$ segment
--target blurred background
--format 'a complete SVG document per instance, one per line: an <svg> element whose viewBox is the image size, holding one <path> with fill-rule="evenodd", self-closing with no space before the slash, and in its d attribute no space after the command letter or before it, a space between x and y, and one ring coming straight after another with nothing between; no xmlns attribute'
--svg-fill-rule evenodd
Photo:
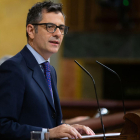
<svg viewBox="0 0 140 140"><path fill-rule="evenodd" d="M76 60L88 70L93 76L96 83L98 97L102 100L106 99L113 100L121 100L122 98L119 80L115 75L108 71L98 64L97 65L96 60L106 65L117 72L120 76L122 81L123 92L125 96L125 100L140 100L140 28L140 0L68 0L52 0L55 2L61 2L63 5L63 10L66 16L66 25L70 27L69 33L65 35L63 43L59 52L51 57L51 63L56 69L58 77L58 87L60 99L61 101L74 100L94 100L95 96L93 82L85 72L73 61ZM1 58L6 55L14 55L22 49L27 44L26 37L26 17L29 9L33 4L43 0L0 0L0 56Z"/></svg>
<svg viewBox="0 0 140 140"><path fill-rule="evenodd" d="M60 85L60 97L70 99L95 99L95 95L92 81L74 62L75 59L87 69L93 76L96 83L97 88L97 92L99 99L104 99L121 100L122 98L119 81L117 77L113 74L105 69L95 62L97 60L106 65L114 70L120 75L122 82L123 91L126 100L135 100L140 98L140 73L139 75L140 67L139 65L140 61L140 40L139 42L140 34L140 12L139 8L140 2L137 0L72 0L62 0L64 7L64 12L66 15L66 25L70 26L69 34L65 36L62 48L60 54L61 60L60 62L61 68L60 74L62 79Z"/></svg>
<svg viewBox="0 0 140 140"><path fill-rule="evenodd" d="M119 80L115 75L108 71L98 64L97 65L96 60L106 65L116 71L120 75L122 82L123 91L126 100L136 100L140 99L140 73L139 75L140 67L140 26L140 0L75 0L61 0L64 5L64 11L66 15L66 25L70 26L69 34L65 36L63 47L61 55L61 66L62 81L61 90L62 98L81 99L95 99L94 89L93 84L91 80L88 75L83 72L73 61L75 59L87 69L93 76L96 83L98 98L103 99L122 100L122 93L121 93Z"/></svg>

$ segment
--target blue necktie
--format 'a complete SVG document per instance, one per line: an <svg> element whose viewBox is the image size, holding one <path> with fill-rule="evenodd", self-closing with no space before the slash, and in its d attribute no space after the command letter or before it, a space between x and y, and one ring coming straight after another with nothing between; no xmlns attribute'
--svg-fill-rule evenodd
<svg viewBox="0 0 140 140"><path fill-rule="evenodd" d="M50 68L50 64L47 60L47 62L42 63L42 65L44 69L45 77L48 84L48 86L53 100L53 94L52 90L51 79Z"/></svg>

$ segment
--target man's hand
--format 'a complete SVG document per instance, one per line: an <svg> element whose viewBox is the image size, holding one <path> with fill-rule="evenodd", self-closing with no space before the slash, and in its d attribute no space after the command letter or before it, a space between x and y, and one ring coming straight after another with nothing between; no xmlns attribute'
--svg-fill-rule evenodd
<svg viewBox="0 0 140 140"><path fill-rule="evenodd" d="M83 125L76 124L70 125L73 127L81 134L94 135L96 134L88 127Z"/></svg>
<svg viewBox="0 0 140 140"><path fill-rule="evenodd" d="M93 131L88 127L81 125L76 124L72 125L71 126L66 124L62 124L62 125L55 127L51 129L49 129L50 134L50 138L60 138L67 137L71 139L73 138L78 139L76 138L81 138L81 134L95 135Z"/></svg>
<svg viewBox="0 0 140 140"><path fill-rule="evenodd" d="M69 125L65 124L62 124L62 125L55 127L51 129L49 129L50 134L50 138L60 138L67 137L71 139L72 138L76 138L74 139L79 138L81 138L81 134L73 127Z"/></svg>

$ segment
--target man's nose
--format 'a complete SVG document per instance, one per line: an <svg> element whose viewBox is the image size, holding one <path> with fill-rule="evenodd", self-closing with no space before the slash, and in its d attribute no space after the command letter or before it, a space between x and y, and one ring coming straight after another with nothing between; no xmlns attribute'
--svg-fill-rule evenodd
<svg viewBox="0 0 140 140"><path fill-rule="evenodd" d="M59 28L57 28L55 32L54 31L53 36L58 36L59 38L62 34Z"/></svg>

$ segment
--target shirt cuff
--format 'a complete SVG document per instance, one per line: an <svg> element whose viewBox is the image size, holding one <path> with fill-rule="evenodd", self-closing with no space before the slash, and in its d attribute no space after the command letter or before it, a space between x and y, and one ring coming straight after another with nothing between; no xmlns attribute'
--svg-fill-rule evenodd
<svg viewBox="0 0 140 140"><path fill-rule="evenodd" d="M46 139L44 138L44 134L48 131L47 130L46 128L42 128L41 139L42 140Z"/></svg>

